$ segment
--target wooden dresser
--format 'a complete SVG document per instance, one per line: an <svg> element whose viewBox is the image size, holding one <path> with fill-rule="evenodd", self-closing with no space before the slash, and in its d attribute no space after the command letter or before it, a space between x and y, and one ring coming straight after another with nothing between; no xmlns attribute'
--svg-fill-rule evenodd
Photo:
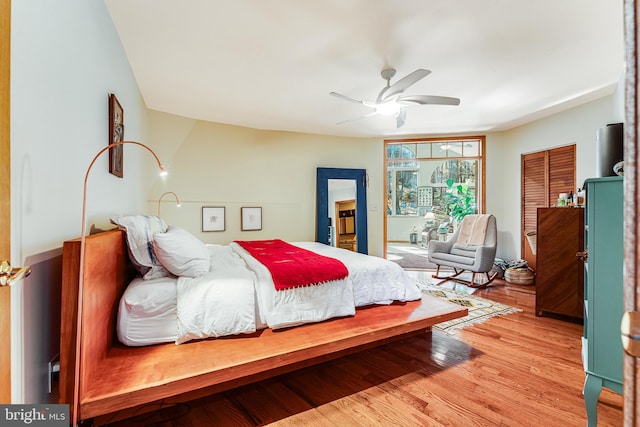
<svg viewBox="0 0 640 427"><path fill-rule="evenodd" d="M547 312L582 319L584 307L584 267L581 259L575 254L584 250L584 208L554 207L556 208L537 208L537 263L535 285L536 283L536 316L540 316Z"/></svg>

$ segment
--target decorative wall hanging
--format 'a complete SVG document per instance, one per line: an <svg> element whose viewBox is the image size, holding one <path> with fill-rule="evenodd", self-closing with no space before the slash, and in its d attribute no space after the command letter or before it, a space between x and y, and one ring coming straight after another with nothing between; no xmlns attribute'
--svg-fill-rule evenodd
<svg viewBox="0 0 640 427"><path fill-rule="evenodd" d="M428 186L424 186L422 187L418 187L417 190L418 206L420 207L433 206L433 188Z"/></svg>
<svg viewBox="0 0 640 427"><path fill-rule="evenodd" d="M262 228L262 207L241 207L241 227L242 231L261 230Z"/></svg>
<svg viewBox="0 0 640 427"><path fill-rule="evenodd" d="M108 145L118 142L122 142L124 139L124 131L123 110L115 95L113 94L109 94L109 141ZM118 145L109 149L109 172L121 178L123 177L123 145Z"/></svg>
<svg viewBox="0 0 640 427"><path fill-rule="evenodd" d="M225 231L225 207L202 207L202 232L217 231Z"/></svg>

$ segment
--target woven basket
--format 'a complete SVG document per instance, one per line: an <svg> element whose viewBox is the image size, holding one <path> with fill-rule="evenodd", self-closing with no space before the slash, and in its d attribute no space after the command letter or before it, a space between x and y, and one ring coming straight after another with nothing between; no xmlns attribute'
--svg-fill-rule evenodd
<svg viewBox="0 0 640 427"><path fill-rule="evenodd" d="M505 272L505 280L510 283L514 284L523 285L532 285L534 282L534 272L531 268L523 269L508 268Z"/></svg>
<svg viewBox="0 0 640 427"><path fill-rule="evenodd" d="M526 233L526 237L532 251L532 255L536 255L537 235L537 231L532 231L534 232L530 232Z"/></svg>

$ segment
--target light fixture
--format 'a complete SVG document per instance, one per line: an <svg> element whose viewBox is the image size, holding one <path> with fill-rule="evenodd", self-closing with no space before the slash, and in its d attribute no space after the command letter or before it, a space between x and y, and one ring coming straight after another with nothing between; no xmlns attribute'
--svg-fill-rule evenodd
<svg viewBox="0 0 640 427"><path fill-rule="evenodd" d="M375 108L377 114L385 116L397 115L402 107L401 105L397 103L395 99L386 102L374 104L373 103L372 108Z"/></svg>
<svg viewBox="0 0 640 427"><path fill-rule="evenodd" d="M145 149L154 156L159 168L161 176L166 176L167 172L164 168L155 152L145 144L135 141L120 141L107 145L96 154L90 163L85 174L83 192L82 217L80 248L79 274L77 304L77 319L76 328L75 351L74 382L72 426L78 425L79 395L79 381L81 354L80 355L81 344L82 311L84 280L86 229L86 209L87 185L89 174L96 161L103 153L112 148L121 145L128 144L137 145Z"/></svg>
<svg viewBox="0 0 640 427"><path fill-rule="evenodd" d="M169 191L164 193L159 197L158 201L157 210L157 216L160 217L160 207L162 198L166 195L170 194L174 196L176 201L176 205L177 207L181 207L181 204L179 199L175 192L174 192Z"/></svg>

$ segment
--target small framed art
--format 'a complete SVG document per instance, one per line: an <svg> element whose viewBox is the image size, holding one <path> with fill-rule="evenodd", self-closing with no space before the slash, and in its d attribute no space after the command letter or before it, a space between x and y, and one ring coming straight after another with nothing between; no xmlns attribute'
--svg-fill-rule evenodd
<svg viewBox="0 0 640 427"><path fill-rule="evenodd" d="M109 93L109 141L108 145L118 142L124 141L124 131L123 110L115 95ZM109 148L109 172L112 174L121 178L123 177L123 144Z"/></svg>
<svg viewBox="0 0 640 427"><path fill-rule="evenodd" d="M422 187L418 187L417 189L418 207L427 207L433 205L433 188L428 186L424 186Z"/></svg>
<svg viewBox="0 0 640 427"><path fill-rule="evenodd" d="M206 207L202 206L202 232L217 231L225 231L225 207Z"/></svg>
<svg viewBox="0 0 640 427"><path fill-rule="evenodd" d="M262 207L241 207L241 231L262 230Z"/></svg>

